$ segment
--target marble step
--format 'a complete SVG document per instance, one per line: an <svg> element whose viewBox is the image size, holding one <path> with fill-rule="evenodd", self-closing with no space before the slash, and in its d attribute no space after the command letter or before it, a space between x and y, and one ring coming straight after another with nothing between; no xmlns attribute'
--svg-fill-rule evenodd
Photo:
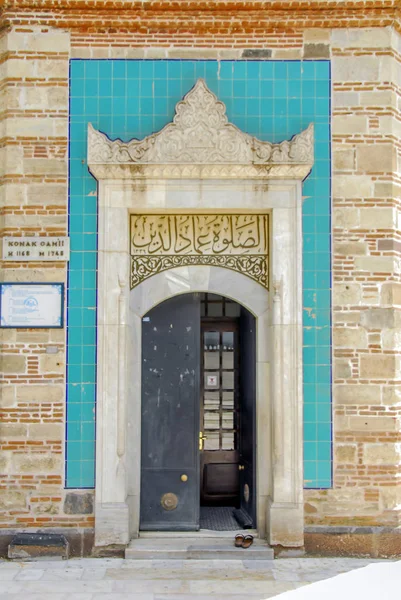
<svg viewBox="0 0 401 600"><path fill-rule="evenodd" d="M132 540L125 551L125 559L132 559L140 560L149 559L159 559L163 560L174 559L189 560L187 559L206 560L220 559L229 560L274 560L274 554L273 549L267 544L265 540L254 539L253 545L246 549L234 547L234 535L231 539L225 538L182 537L175 538L172 532L169 540L164 537L141 538Z"/></svg>

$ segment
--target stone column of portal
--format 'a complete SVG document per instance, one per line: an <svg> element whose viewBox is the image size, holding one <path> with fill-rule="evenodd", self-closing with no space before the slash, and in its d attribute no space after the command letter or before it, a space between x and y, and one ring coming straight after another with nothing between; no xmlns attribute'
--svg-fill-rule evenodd
<svg viewBox="0 0 401 600"><path fill-rule="evenodd" d="M95 546L116 545L126 545L129 541L129 511L127 503L127 480L125 462L126 447L125 404L126 363L126 334L127 308L126 303L129 286L129 256L127 250L129 246L126 208L111 206L111 196L113 192L102 180L99 184L99 242L98 289L105 292L99 294L98 309L98 366L96 480L95 513Z"/></svg>
<svg viewBox="0 0 401 600"><path fill-rule="evenodd" d="M296 182L294 188L293 207L273 209L272 230L273 234L272 263L273 300L271 333L273 341L272 348L272 413L273 462L272 493L269 504L267 518L269 543L292 547L303 545L303 498L302 413L302 242L301 219L301 184Z"/></svg>

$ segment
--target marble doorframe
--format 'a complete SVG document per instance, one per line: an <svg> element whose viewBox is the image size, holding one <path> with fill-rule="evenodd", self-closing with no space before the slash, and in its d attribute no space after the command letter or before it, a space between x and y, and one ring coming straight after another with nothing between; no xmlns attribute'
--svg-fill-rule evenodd
<svg viewBox="0 0 401 600"><path fill-rule="evenodd" d="M98 257L96 480L95 499L95 546L124 545L139 534L141 361L141 318L153 306L172 296L189 291L210 291L230 297L247 307L257 318L258 377L257 384L257 518L259 533L271 543L286 546L303 546L302 377L302 181L310 173L314 159L314 124L290 139L277 143L262 141L240 130L228 120L225 106L200 78L176 106L174 119L158 132L139 140L112 140L88 123L88 168L98 181L99 216ZM216 267L195 266L181 267L152 276L130 291L130 214L270 213L269 291L245 275Z"/></svg>
<svg viewBox="0 0 401 600"><path fill-rule="evenodd" d="M271 543L286 546L303 546L302 383L302 184L300 179L270 181L230 179L213 180L141 179L122 180L109 178L99 180L98 347L97 425L95 516L95 546L126 544L139 534L141 374L141 317L154 306L175 295L195 291L209 291L227 296L243 305L257 317L257 518L259 534ZM129 221L131 213L145 214L155 212L206 212L223 212L270 213L270 291L244 275L224 268L199 266L180 267L154 275L130 291Z"/></svg>

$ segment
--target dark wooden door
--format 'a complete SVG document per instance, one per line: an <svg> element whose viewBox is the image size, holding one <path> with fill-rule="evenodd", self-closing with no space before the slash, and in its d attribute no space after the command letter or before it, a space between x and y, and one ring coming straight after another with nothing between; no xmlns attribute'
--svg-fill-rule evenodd
<svg viewBox="0 0 401 600"><path fill-rule="evenodd" d="M187 294L170 299L155 307L142 320L142 370L141 483L140 530L199 530L199 458L198 441L199 437L200 299L198 294Z"/></svg>
<svg viewBox="0 0 401 600"><path fill-rule="evenodd" d="M201 505L217 505L238 506L239 479L238 462L239 457L238 446L239 415L238 410L239 377L238 334L238 323L233 320L208 320L202 322L201 392L201 431L200 435L201 463Z"/></svg>
<svg viewBox="0 0 401 600"><path fill-rule="evenodd" d="M239 442L240 508L249 516L252 523L252 527L256 527L256 319L250 312L241 307L240 326L240 353L241 357L240 368L240 423Z"/></svg>

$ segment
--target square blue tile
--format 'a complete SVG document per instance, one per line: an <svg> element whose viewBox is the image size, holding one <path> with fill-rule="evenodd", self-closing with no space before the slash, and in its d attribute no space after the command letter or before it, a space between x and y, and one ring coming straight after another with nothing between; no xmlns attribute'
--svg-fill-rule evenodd
<svg viewBox="0 0 401 600"><path fill-rule="evenodd" d="M68 343L77 350L67 367L68 400L73 408L78 398L85 402L85 413L81 413L81 422L72 420L67 429L66 487L90 487L94 485L94 421L96 382L96 323L97 213L96 182L86 168L87 122L91 121L112 139L118 137L124 140L144 137L160 129L173 119L175 105L194 84L198 77L205 78L210 88L226 104L229 117L240 128L262 139L275 142L287 139L305 128L311 121L315 123L315 164L312 174L304 183L303 225L304 299L304 358L305 438L305 487L331 487L331 334L330 311L331 303L330 210L330 61L242 61L96 60L74 60L70 64L70 189L69 220L71 243L68 284Z"/></svg>

